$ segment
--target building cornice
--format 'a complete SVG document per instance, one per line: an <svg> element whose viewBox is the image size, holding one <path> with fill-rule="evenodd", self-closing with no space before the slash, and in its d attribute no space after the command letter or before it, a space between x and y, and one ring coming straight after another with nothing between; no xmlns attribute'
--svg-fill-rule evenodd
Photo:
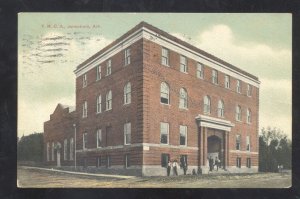
<svg viewBox="0 0 300 199"><path fill-rule="evenodd" d="M225 120L217 118L207 116L199 114L195 119L199 122L199 126L204 127L212 128L226 131L230 132L232 127L234 126L234 124L227 120Z"/></svg>
<svg viewBox="0 0 300 199"><path fill-rule="evenodd" d="M259 88L260 81L254 76L230 64L191 45L150 25L145 25L147 26L135 27L134 29L130 30L130 34L127 33L108 46L103 49L98 53L93 56L78 66L74 72L76 75L76 77L80 76L108 59L121 51L125 49L132 44L143 38L151 41L194 60L226 74L235 78L241 80L254 86ZM159 34L163 32L163 35Z"/></svg>

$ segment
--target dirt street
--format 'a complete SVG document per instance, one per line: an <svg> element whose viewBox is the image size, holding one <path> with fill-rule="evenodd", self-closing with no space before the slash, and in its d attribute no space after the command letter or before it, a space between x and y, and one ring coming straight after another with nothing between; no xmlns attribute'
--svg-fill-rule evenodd
<svg viewBox="0 0 300 199"><path fill-rule="evenodd" d="M291 173L268 173L246 174L233 174L213 175L191 176L152 177L137 177L129 179L125 179L106 177L84 176L80 175L60 173L53 171L48 171L18 167L18 186L24 188L38 187L42 188L49 187L53 188L56 187L84 187L115 188L150 188L155 187L159 188L163 187L174 188L287 188L291 186Z"/></svg>

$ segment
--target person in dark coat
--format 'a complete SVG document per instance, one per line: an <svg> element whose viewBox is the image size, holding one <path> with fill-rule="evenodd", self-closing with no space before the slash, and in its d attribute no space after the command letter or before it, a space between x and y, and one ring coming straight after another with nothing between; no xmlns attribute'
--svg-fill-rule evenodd
<svg viewBox="0 0 300 199"><path fill-rule="evenodd" d="M186 161L183 161L183 165L182 165L184 173L185 176L186 174L187 169L187 165Z"/></svg>
<svg viewBox="0 0 300 199"><path fill-rule="evenodd" d="M212 171L213 169L213 160L210 156L209 158L209 171Z"/></svg>
<svg viewBox="0 0 300 199"><path fill-rule="evenodd" d="M169 159L167 166L167 176L170 176L170 172L172 164Z"/></svg>
<svg viewBox="0 0 300 199"><path fill-rule="evenodd" d="M218 170L218 169L220 166L220 161L217 156L215 159L215 164L217 168L217 172Z"/></svg>
<svg viewBox="0 0 300 199"><path fill-rule="evenodd" d="M174 160L173 163L172 167L173 165L173 174L177 176L178 176L177 170L177 166L178 166L177 160Z"/></svg>

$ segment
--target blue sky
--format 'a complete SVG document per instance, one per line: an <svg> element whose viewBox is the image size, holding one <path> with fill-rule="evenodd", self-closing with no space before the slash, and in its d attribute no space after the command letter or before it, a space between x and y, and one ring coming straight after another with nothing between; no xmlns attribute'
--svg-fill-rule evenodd
<svg viewBox="0 0 300 199"><path fill-rule="evenodd" d="M39 132L43 132L43 122L49 119L49 115L53 112L58 103L75 105L75 76L73 72L76 66L142 21L145 21L210 53L238 67L259 77L261 82L260 93L260 128L269 126L280 128L290 137L291 133L291 113L292 105L291 101L292 55L291 51L292 41L292 19L291 14L180 14L170 13L166 14L158 13L154 14L146 13L141 14L131 13L25 13L19 13L18 48L19 53L18 68L18 136ZM50 38L56 38L60 46L52 47ZM67 42L59 38L68 38Z"/></svg>

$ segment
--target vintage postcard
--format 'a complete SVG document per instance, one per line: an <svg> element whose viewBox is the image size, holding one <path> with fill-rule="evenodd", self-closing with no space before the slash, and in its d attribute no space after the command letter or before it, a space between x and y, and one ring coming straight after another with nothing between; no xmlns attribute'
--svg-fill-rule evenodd
<svg viewBox="0 0 300 199"><path fill-rule="evenodd" d="M72 187L145 188L154 187L185 188L291 188L291 156L292 134L291 125L292 61L292 14L253 14L147 13L18 13L18 164L17 183L20 188L43 187Z"/></svg>

